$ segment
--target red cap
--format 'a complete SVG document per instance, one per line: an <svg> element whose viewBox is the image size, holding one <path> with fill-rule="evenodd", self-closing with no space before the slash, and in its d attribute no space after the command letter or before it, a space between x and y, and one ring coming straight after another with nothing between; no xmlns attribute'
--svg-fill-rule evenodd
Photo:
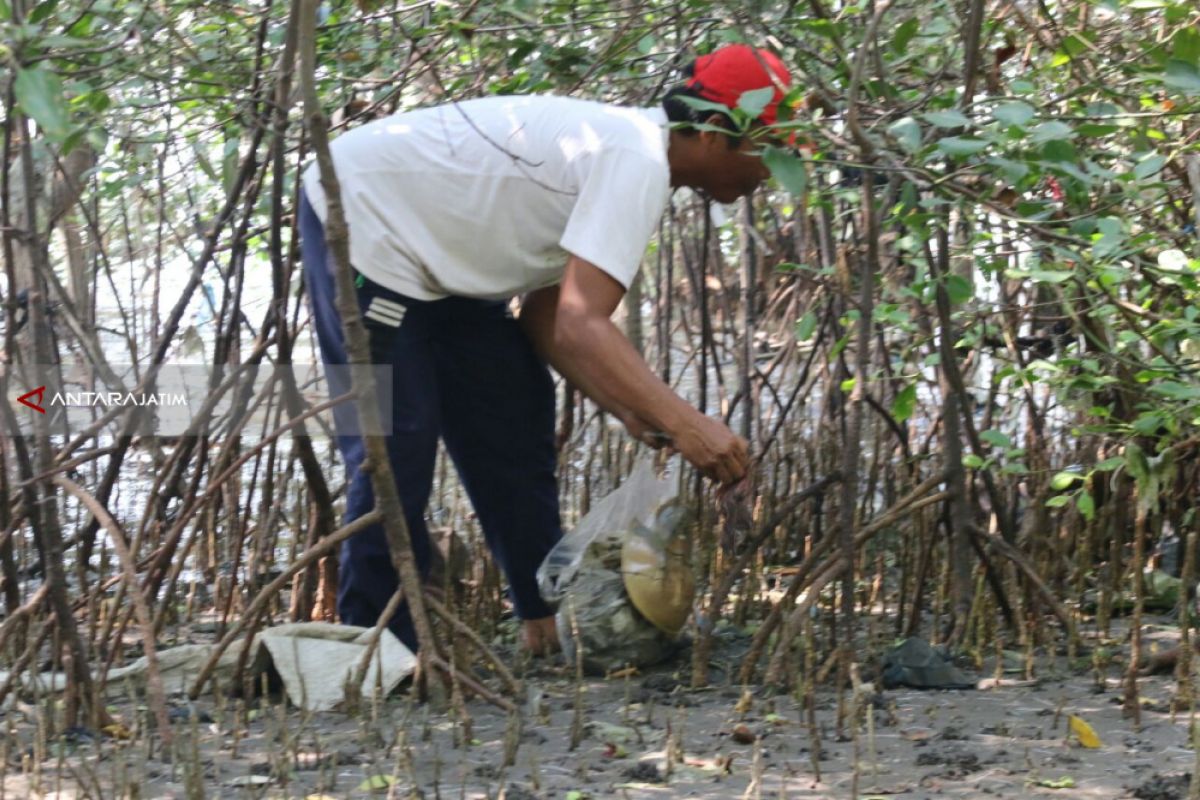
<svg viewBox="0 0 1200 800"><path fill-rule="evenodd" d="M731 109L736 108L742 93L771 86L776 87L774 95L759 117L763 123L770 125L777 121L779 104L787 87L791 84L790 74L779 58L766 49L754 48L744 44L730 44L695 60L693 73L685 85L696 90L705 99L725 105Z"/></svg>

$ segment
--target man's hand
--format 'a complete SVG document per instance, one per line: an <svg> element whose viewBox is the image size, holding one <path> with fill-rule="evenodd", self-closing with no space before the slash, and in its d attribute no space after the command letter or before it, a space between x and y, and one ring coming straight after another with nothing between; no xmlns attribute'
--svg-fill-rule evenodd
<svg viewBox="0 0 1200 800"><path fill-rule="evenodd" d="M716 419L697 413L695 418L687 420L687 424L680 429L670 433L673 448L707 477L723 485L729 485L741 480L746 474L749 462L749 447L746 441L732 432L725 424Z"/></svg>
<svg viewBox="0 0 1200 800"><path fill-rule="evenodd" d="M627 429L631 436L651 447L679 453L707 477L728 487L745 477L748 466L748 445L745 440L733 434L728 427L716 419L697 414L698 429L694 428L689 432L685 431L675 436L656 429L638 417L632 416L624 420Z"/></svg>

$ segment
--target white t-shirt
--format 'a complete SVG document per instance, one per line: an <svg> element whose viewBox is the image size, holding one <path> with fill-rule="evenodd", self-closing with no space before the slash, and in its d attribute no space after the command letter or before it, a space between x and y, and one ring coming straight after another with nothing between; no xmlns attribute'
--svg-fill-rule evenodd
<svg viewBox="0 0 1200 800"><path fill-rule="evenodd" d="M628 288L669 197L668 122L662 110L623 107L553 96L497 96L412 111L377 120L335 138L331 147L350 233L350 256L356 269L378 284L413 298L430 300L452 295L500 300L560 282L569 253L584 258ZM304 173L302 185L319 219L326 220L326 201L315 162Z"/></svg>

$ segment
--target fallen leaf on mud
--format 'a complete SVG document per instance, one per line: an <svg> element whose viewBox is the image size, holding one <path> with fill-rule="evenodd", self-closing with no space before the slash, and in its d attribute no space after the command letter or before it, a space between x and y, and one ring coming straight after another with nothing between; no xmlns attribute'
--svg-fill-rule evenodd
<svg viewBox="0 0 1200 800"><path fill-rule="evenodd" d="M600 721L593 721L588 724L591 734L604 742L620 744L630 742L636 738L636 732L631 728Z"/></svg>
<svg viewBox="0 0 1200 800"><path fill-rule="evenodd" d="M565 794L564 800L588 800L590 796L584 792L577 790L571 790Z"/></svg>
<svg viewBox="0 0 1200 800"><path fill-rule="evenodd" d="M737 714L743 715L747 713L752 709L753 703L753 694L748 690L744 690L738 701L735 705L734 710Z"/></svg>
<svg viewBox="0 0 1200 800"><path fill-rule="evenodd" d="M731 734L731 738L736 742L740 744L751 744L757 739L757 735L745 724L740 724L735 726Z"/></svg>
<svg viewBox="0 0 1200 800"><path fill-rule="evenodd" d="M1093 749L1102 747L1102 743L1092 726L1080 717L1073 715L1069 715L1069 725L1071 732L1077 736L1082 746Z"/></svg>
<svg viewBox="0 0 1200 800"><path fill-rule="evenodd" d="M685 757L684 764L690 767L698 768L708 773L730 774L732 770L733 756L726 756L719 754L711 759L707 759L692 757Z"/></svg>
<svg viewBox="0 0 1200 800"><path fill-rule="evenodd" d="M924 741L930 739L934 734L934 730L925 728L913 728L901 731L901 735L908 741Z"/></svg>
<svg viewBox="0 0 1200 800"><path fill-rule="evenodd" d="M357 791L372 791L386 789L395 784L396 780L392 775L386 775L380 774L368 777L357 787Z"/></svg>
<svg viewBox="0 0 1200 800"><path fill-rule="evenodd" d="M1069 776L1064 776L1057 779L1043 779L1038 781L1036 785L1048 788L1055 789L1074 788L1076 784L1073 778Z"/></svg>
<svg viewBox="0 0 1200 800"><path fill-rule="evenodd" d="M787 724L787 720L783 717L775 713L769 713L764 717L764 721L776 725L783 725Z"/></svg>
<svg viewBox="0 0 1200 800"><path fill-rule="evenodd" d="M635 667L631 666L607 672L606 679L621 679L638 675L640 671Z"/></svg>
<svg viewBox="0 0 1200 800"><path fill-rule="evenodd" d="M241 787L266 785L271 783L271 778L263 775L248 775L235 778L228 782L230 786Z"/></svg>
<svg viewBox="0 0 1200 800"><path fill-rule="evenodd" d="M120 740L127 740L132 738L132 732L124 725L120 723L112 723L101 728L101 732L112 738Z"/></svg>
<svg viewBox="0 0 1200 800"><path fill-rule="evenodd" d="M330 795L318 794L311 794L306 796L305 796L304 800L338 800Z"/></svg>

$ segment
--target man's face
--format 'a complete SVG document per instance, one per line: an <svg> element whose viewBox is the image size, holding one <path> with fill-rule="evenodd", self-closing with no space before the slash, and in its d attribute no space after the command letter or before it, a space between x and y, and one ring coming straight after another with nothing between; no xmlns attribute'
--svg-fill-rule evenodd
<svg viewBox="0 0 1200 800"><path fill-rule="evenodd" d="M726 135L713 133L707 139L705 153L707 166L702 184L696 187L720 203L731 203L740 197L749 195L771 175L761 156L768 142L766 137L751 135L742 136L736 148L731 148Z"/></svg>

